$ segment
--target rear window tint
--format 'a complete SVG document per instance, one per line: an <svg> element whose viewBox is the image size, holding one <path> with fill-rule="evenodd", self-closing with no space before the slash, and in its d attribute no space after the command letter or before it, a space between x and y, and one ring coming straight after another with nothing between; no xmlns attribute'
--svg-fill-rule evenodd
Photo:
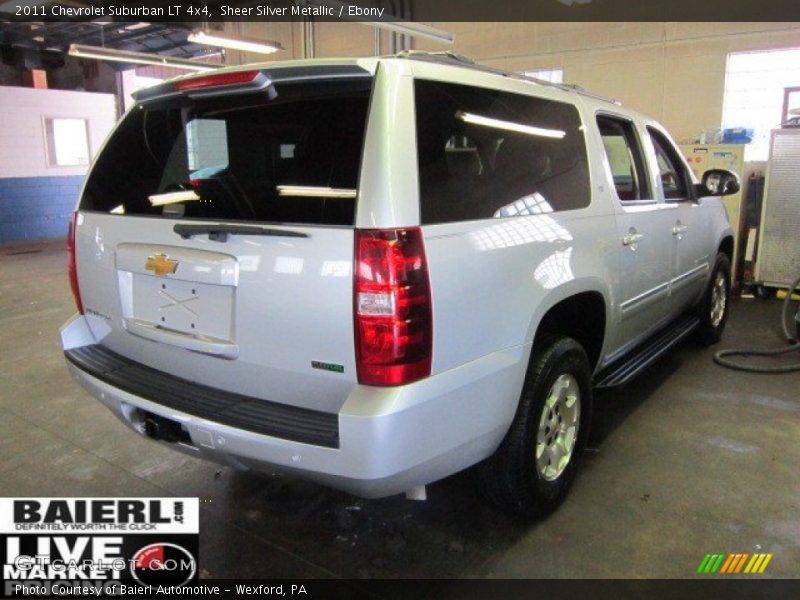
<svg viewBox="0 0 800 600"><path fill-rule="evenodd" d="M357 189L371 85L370 79L309 84L287 84L277 89L277 96L263 93L223 97L201 101L167 100L153 106L145 105L130 112L111 138L91 171L80 208L122 214L286 223L353 225Z"/></svg>
<svg viewBox="0 0 800 600"><path fill-rule="evenodd" d="M426 224L549 213L584 208L591 202L586 149L582 125L576 107L565 103L487 89L418 79L415 83L415 99L421 211L422 224Z"/></svg>

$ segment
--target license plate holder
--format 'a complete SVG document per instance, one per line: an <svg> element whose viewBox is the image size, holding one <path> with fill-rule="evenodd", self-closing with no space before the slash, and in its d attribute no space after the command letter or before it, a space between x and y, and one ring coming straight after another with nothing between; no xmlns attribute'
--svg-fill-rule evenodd
<svg viewBox="0 0 800 600"><path fill-rule="evenodd" d="M234 287L163 278L156 276L134 273L132 284L132 317L137 320L157 327L195 336L203 336L233 342L233 307Z"/></svg>

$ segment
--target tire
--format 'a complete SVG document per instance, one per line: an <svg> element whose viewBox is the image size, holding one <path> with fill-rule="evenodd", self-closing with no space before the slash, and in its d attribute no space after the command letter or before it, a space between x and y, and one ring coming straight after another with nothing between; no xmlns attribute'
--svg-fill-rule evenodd
<svg viewBox="0 0 800 600"><path fill-rule="evenodd" d="M709 346L715 344L720 340L728 318L730 307L730 281L731 275L729 258L721 252L717 257L707 288L702 299L696 308L696 313L700 320L700 325L696 331L696 339L703 345ZM718 305L718 298L721 298L722 306ZM722 292L722 297L718 296Z"/></svg>
<svg viewBox="0 0 800 600"><path fill-rule="evenodd" d="M479 482L484 494L492 504L504 511L531 517L544 515L555 509L564 499L575 476L579 459L585 447L588 436L592 409L592 388L590 363L581 345L571 338L559 336L551 338L534 350L515 417L506 436L494 455L479 466ZM568 457L566 452L557 466L545 465L547 458L554 456L548 449L555 448L566 450L571 439L575 439ZM560 410L545 410L546 400L556 398L555 406ZM556 437L545 421L552 416L551 423L560 429ZM570 438L568 423L574 422L577 429ZM577 389L577 396L570 409L569 401ZM543 459L536 459L540 450ZM577 416L572 412L577 404Z"/></svg>

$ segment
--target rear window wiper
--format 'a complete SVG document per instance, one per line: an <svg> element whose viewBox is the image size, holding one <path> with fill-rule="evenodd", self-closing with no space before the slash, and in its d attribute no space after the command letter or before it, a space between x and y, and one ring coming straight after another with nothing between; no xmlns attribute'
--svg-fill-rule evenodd
<svg viewBox="0 0 800 600"><path fill-rule="evenodd" d="M203 234L208 234L210 240L222 242L227 241L228 235L257 235L282 237L305 238L311 237L308 234L301 232L290 230L276 229L259 226L243 225L209 224L174 224L173 231L184 239L188 239L196 235Z"/></svg>

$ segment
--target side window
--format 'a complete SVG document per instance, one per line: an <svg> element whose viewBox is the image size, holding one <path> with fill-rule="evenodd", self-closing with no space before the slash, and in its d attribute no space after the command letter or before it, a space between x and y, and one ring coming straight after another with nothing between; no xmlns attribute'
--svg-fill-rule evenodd
<svg viewBox="0 0 800 600"><path fill-rule="evenodd" d="M627 120L601 114L597 119L599 129L603 142L606 155L610 166L617 195L621 201L653 199L638 138L633 124Z"/></svg>
<svg viewBox="0 0 800 600"><path fill-rule="evenodd" d="M415 80L416 124L422 224L429 224L537 214L578 209L588 206L591 196L584 136L578 110L570 104L494 90L423 80Z"/></svg>
<svg viewBox="0 0 800 600"><path fill-rule="evenodd" d="M688 175L674 147L666 137L654 128L648 126L648 131L654 146L659 174L666 199L683 199L688 197Z"/></svg>

